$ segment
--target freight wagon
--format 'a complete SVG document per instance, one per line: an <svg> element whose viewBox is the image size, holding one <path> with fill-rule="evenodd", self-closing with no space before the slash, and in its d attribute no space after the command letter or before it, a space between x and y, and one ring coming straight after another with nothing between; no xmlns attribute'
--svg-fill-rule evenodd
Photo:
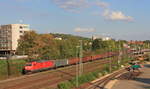
<svg viewBox="0 0 150 89"><path fill-rule="evenodd" d="M68 60L68 63L71 65L78 63L79 63L80 59L78 58L72 58Z"/></svg>

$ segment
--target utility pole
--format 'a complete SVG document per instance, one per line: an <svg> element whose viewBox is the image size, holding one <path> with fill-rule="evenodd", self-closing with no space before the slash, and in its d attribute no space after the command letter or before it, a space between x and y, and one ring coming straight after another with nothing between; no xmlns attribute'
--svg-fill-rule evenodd
<svg viewBox="0 0 150 89"><path fill-rule="evenodd" d="M111 64L112 60L111 61L112 57L110 57L109 60L109 71L111 74L112 70L112 62ZM111 46L110 48L110 52L112 52Z"/></svg>
<svg viewBox="0 0 150 89"><path fill-rule="evenodd" d="M81 76L83 72L83 65L82 58L83 56L82 51L83 49L82 44L82 40L80 40L80 51L79 58L80 56L79 67L79 76Z"/></svg>
<svg viewBox="0 0 150 89"><path fill-rule="evenodd" d="M81 76L83 72L83 63L82 59L83 55L82 51L83 49L82 44L82 40L80 40L80 46L76 46L76 57L79 58L79 62L80 63L76 62L76 87L79 87L79 76Z"/></svg>
<svg viewBox="0 0 150 89"><path fill-rule="evenodd" d="M118 61L118 68L120 66L121 58L121 48L120 44L121 46L119 39L118 42L118 46L119 50Z"/></svg>
<svg viewBox="0 0 150 89"><path fill-rule="evenodd" d="M150 42L148 42L148 49L149 51L150 49ZM148 56L149 62L150 60L150 55L148 50Z"/></svg>
<svg viewBox="0 0 150 89"><path fill-rule="evenodd" d="M79 69L78 60L76 63L76 87L80 86L79 85L79 82L78 84L79 80ZM79 58L79 49L78 51L79 47L80 46L76 46L76 58Z"/></svg>
<svg viewBox="0 0 150 89"><path fill-rule="evenodd" d="M9 78L10 74L10 69L9 58L8 54L5 52L6 57L7 69L7 75Z"/></svg>

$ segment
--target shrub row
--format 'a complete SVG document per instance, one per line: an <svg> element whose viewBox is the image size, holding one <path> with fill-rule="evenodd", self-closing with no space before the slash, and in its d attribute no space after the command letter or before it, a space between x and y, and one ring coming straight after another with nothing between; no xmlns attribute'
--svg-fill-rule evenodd
<svg viewBox="0 0 150 89"><path fill-rule="evenodd" d="M99 72L101 71L94 71L96 72L91 72L87 74L84 74L78 77L78 84L80 85L87 82L91 81L97 78L98 76L99 78ZM76 81L77 77L76 77L71 80L63 82L59 84L58 83L58 88L61 89L70 89L76 86Z"/></svg>
<svg viewBox="0 0 150 89"><path fill-rule="evenodd" d="M9 77L20 76L22 72L22 69L26 62L25 60L10 60L8 61L9 63L9 71L7 67L8 67L7 61L8 60L0 60L0 80L5 79ZM10 74L8 77L8 70Z"/></svg>

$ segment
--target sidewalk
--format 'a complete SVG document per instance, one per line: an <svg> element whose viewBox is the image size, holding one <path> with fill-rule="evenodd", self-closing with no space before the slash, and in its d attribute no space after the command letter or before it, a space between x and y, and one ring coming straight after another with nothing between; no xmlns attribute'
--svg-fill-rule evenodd
<svg viewBox="0 0 150 89"><path fill-rule="evenodd" d="M111 89L150 89L150 64L146 64L144 68L141 69L141 70L143 73L139 76L133 80L117 80Z"/></svg>

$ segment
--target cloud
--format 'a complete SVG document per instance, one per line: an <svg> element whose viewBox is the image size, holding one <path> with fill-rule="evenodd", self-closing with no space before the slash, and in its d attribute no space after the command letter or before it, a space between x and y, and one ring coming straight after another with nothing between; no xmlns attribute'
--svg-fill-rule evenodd
<svg viewBox="0 0 150 89"><path fill-rule="evenodd" d="M103 15L105 18L105 19L114 21L118 20L116 21L133 21L133 17L129 16L126 16L123 12L119 11L111 11L111 9L109 7L109 3L105 2L104 2L101 0L90 0L92 1L88 0L52 0L58 7L63 9L67 11L78 13L82 11L83 9L92 7L97 6L95 7L100 7L104 10ZM91 14L96 15L100 15L100 12L96 11L96 14L95 12Z"/></svg>
<svg viewBox="0 0 150 89"><path fill-rule="evenodd" d="M94 1L90 0L92 1L86 0L52 0L54 3L55 4L60 8L61 8L67 11L71 11L72 12L73 11L78 12L82 10L83 9L88 8L93 6L97 6L102 8L106 8L110 5L108 3L100 1L100 0L95 1L93 0Z"/></svg>
<svg viewBox="0 0 150 89"><path fill-rule="evenodd" d="M19 23L23 23L23 20L21 19L20 18Z"/></svg>
<svg viewBox="0 0 150 89"><path fill-rule="evenodd" d="M124 15L121 11L114 11L106 10L103 12L103 16L108 20L111 20L116 21L114 20L121 21L133 21L134 20L133 17Z"/></svg>
<svg viewBox="0 0 150 89"><path fill-rule="evenodd" d="M58 7L68 11L73 11L77 12L82 9L85 8L87 8L89 3L88 4L87 0L52 0Z"/></svg>
<svg viewBox="0 0 150 89"><path fill-rule="evenodd" d="M125 15L122 11L112 11L110 7L109 9L109 3L105 2L101 0L50 0L60 8L64 9L66 11L77 13L81 12L83 9L93 7L99 7L103 9L105 11L102 13L105 18L105 19L115 21L132 21L134 20L133 17ZM100 16L101 11L100 13L97 9L94 13L91 14L95 15ZM28 0L16 0L19 1L30 1Z"/></svg>
<svg viewBox="0 0 150 89"><path fill-rule="evenodd" d="M20 2L32 1L44 1L42 0L14 0Z"/></svg>
<svg viewBox="0 0 150 89"><path fill-rule="evenodd" d="M96 5L103 8L108 8L109 4L105 2L99 1L95 3L97 4Z"/></svg>
<svg viewBox="0 0 150 89"><path fill-rule="evenodd" d="M95 32L95 29L93 28L82 28L78 27L73 30L76 32Z"/></svg>

